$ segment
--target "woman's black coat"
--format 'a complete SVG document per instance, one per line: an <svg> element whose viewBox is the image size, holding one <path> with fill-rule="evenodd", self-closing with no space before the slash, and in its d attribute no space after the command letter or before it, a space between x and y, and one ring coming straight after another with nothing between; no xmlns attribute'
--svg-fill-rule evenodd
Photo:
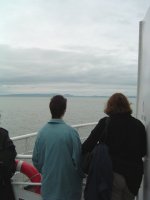
<svg viewBox="0 0 150 200"><path fill-rule="evenodd" d="M110 121L109 123L107 136L106 143L107 144L109 148L109 152L112 160L113 166L113 171L118 173L124 176L126 180L128 186L131 192L136 195L140 186L142 178L143 172L143 162L142 158L146 155L146 133L144 125L137 119L133 117L129 114L116 114L111 116L110 117ZM82 146L83 153L90 151L92 151L94 147L99 140L105 140L102 136L102 134L105 124L106 117L104 117L98 123Z"/></svg>

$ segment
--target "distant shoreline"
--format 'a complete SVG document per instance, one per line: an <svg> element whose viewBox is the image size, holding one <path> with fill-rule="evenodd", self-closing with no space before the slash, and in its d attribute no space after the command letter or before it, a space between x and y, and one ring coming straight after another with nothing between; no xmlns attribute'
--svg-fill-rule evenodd
<svg viewBox="0 0 150 200"><path fill-rule="evenodd" d="M4 95L0 95L0 97L51 97L55 95L58 95L56 94L2 94ZM81 95L75 95L67 94L63 94L63 96L68 97L83 97L87 98L85 97L101 98L106 98L110 97L106 95L98 95L100 96L96 95L85 95L87 96ZM129 94L128 98L136 98L136 96L130 96Z"/></svg>

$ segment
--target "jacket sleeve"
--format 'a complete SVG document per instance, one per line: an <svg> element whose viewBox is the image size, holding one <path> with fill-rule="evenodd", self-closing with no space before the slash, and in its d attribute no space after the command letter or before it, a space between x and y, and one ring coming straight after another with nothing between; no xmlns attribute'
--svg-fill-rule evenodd
<svg viewBox="0 0 150 200"><path fill-rule="evenodd" d="M78 133L77 134L76 130L74 130L73 139L73 147L72 156L73 164L75 168L78 172L81 177L84 177L84 175L81 168L81 143Z"/></svg>
<svg viewBox="0 0 150 200"><path fill-rule="evenodd" d="M105 126L105 122L106 118L105 116L104 118L102 118L91 132L91 134L89 136L82 145L82 152L83 154L87 152L91 152L97 143L100 139L101 135L103 132Z"/></svg>
<svg viewBox="0 0 150 200"><path fill-rule="evenodd" d="M147 138L146 131L144 126L143 124L142 129L141 134L142 132L141 140L141 144L142 148L141 153L142 155L140 156L144 157L147 153Z"/></svg>
<svg viewBox="0 0 150 200"><path fill-rule="evenodd" d="M5 145L6 149L9 149L11 153L12 159L15 159L17 154L14 143L13 142L10 138L8 134L7 136Z"/></svg>
<svg viewBox="0 0 150 200"><path fill-rule="evenodd" d="M41 168L42 168L39 163L38 149L39 145L38 144L38 137L35 142L35 146L34 146L32 160L33 164L37 169L41 174Z"/></svg>
<svg viewBox="0 0 150 200"><path fill-rule="evenodd" d="M3 153L1 154L0 155L0 160L4 160L2 161L6 163L6 164L14 160L15 160L15 158L17 154L15 147L15 146L9 136L8 131L2 128L0 130L1 137L0 138L0 151L1 149Z"/></svg>

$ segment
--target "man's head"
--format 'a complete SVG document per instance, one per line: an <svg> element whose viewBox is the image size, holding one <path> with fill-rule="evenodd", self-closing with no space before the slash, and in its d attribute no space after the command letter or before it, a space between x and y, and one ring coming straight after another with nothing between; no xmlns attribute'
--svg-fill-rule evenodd
<svg viewBox="0 0 150 200"><path fill-rule="evenodd" d="M64 114L66 110L67 101L66 97L65 99L62 95L55 95L57 96L53 96L49 104L49 107L51 112L52 118L61 118Z"/></svg>

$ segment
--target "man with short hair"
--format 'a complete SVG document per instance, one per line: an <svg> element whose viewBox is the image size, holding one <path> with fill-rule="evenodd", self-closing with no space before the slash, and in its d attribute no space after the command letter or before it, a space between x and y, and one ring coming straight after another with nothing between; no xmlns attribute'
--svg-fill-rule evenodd
<svg viewBox="0 0 150 200"><path fill-rule="evenodd" d="M81 143L77 131L65 123L62 119L66 111L67 99L60 95L55 95L51 100L49 106L52 118L39 132L35 144L33 154L33 163L42 175L42 183L41 192L43 200L80 200L81 196L82 186L82 178L83 176L80 165L81 147Z"/></svg>

